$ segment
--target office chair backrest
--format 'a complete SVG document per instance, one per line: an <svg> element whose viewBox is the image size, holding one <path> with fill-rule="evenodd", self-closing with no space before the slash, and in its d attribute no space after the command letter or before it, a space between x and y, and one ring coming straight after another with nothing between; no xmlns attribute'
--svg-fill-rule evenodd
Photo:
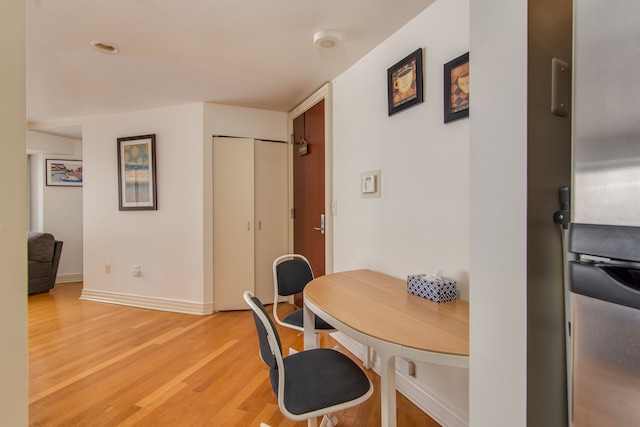
<svg viewBox="0 0 640 427"><path fill-rule="evenodd" d="M309 264L305 258L296 258L284 261L276 266L276 278L278 289L278 294L282 296L287 296L302 292L307 283L314 279L313 273Z"/></svg>
<svg viewBox="0 0 640 427"><path fill-rule="evenodd" d="M271 368L272 372L278 370L278 362L276 352L282 359L282 348L280 338L278 332L260 300L249 291L245 291L244 296L245 300L252 310L254 320L258 334L260 351L260 355L263 361Z"/></svg>

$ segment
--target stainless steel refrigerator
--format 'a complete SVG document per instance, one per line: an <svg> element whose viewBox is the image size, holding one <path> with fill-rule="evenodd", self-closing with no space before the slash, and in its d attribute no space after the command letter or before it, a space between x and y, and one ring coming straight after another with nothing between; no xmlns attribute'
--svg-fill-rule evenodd
<svg viewBox="0 0 640 427"><path fill-rule="evenodd" d="M580 258L569 264L569 280L572 293L573 314L571 327L572 343L573 427L598 426L640 426L640 0L614 0L610 1L574 0L573 182L572 186L573 202L572 223L570 227L569 250Z"/></svg>

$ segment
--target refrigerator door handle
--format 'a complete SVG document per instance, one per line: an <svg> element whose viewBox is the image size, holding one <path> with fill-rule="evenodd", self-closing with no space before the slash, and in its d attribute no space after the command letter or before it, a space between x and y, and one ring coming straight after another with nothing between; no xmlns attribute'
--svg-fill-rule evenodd
<svg viewBox="0 0 640 427"><path fill-rule="evenodd" d="M598 265L586 264L575 261L569 262L569 272L571 288L572 292L633 308L640 309L640 270L635 268L609 265Z"/></svg>

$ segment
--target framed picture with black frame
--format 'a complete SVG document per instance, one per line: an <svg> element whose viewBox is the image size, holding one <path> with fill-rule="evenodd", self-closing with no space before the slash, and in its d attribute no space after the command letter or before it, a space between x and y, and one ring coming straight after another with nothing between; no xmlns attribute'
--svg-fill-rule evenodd
<svg viewBox="0 0 640 427"><path fill-rule="evenodd" d="M60 159L46 159L46 186L53 186L81 187L83 183L83 171L82 160Z"/></svg>
<svg viewBox="0 0 640 427"><path fill-rule="evenodd" d="M387 70L388 90L388 115L391 116L410 107L423 102L423 49L421 47L400 61L395 64Z"/></svg>
<svg viewBox="0 0 640 427"><path fill-rule="evenodd" d="M468 52L444 65L444 123L448 122L469 116L469 54Z"/></svg>
<svg viewBox="0 0 640 427"><path fill-rule="evenodd" d="M119 210L123 211L130 210L157 210L156 158L155 149L155 134L118 138L117 142L118 160Z"/></svg>

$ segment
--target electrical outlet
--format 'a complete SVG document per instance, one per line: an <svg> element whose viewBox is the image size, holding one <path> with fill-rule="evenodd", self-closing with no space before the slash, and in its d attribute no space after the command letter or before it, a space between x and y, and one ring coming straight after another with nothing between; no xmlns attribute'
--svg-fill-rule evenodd
<svg viewBox="0 0 640 427"><path fill-rule="evenodd" d="M411 361L409 361L408 364L408 375L415 378L416 374L416 367L415 362Z"/></svg>
<svg viewBox="0 0 640 427"><path fill-rule="evenodd" d="M111 267L110 263L106 263L105 266L105 273L110 273L111 271Z"/></svg>
<svg viewBox="0 0 640 427"><path fill-rule="evenodd" d="M140 276L140 266L138 265L134 265L133 267L132 274L135 278L136 277Z"/></svg>

